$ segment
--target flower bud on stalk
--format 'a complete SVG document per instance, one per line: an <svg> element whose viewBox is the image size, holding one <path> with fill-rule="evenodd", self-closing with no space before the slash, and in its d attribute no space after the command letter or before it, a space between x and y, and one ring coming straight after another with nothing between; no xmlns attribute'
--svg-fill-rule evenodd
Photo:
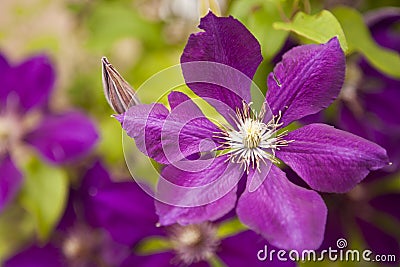
<svg viewBox="0 0 400 267"><path fill-rule="evenodd" d="M123 113L132 106L140 103L139 99L135 96L135 92L129 84L118 72L115 68L111 65L106 57L102 57L102 77L104 93L107 100L112 109L119 114Z"/></svg>

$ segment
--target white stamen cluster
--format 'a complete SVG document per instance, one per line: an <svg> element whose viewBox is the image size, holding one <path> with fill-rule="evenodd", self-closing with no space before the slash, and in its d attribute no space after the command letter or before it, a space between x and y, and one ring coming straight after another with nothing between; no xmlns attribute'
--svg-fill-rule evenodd
<svg viewBox="0 0 400 267"><path fill-rule="evenodd" d="M275 156L275 150L279 150L279 147L286 146L293 141L284 140L283 138L286 134L286 130L278 134L277 132L283 124L280 120L281 118L281 113L275 116L267 123L263 122L265 114L265 105L258 114L250 108L251 104L243 103L243 110L237 109L236 112L236 118L233 118L236 125L236 129L230 128L225 128L221 136L215 136L224 140L221 144L220 148L225 148L225 154L229 154L229 158L232 162L241 164L241 165L248 174L250 167L257 168L260 172L260 163L268 160L274 163L278 163L279 161Z"/></svg>

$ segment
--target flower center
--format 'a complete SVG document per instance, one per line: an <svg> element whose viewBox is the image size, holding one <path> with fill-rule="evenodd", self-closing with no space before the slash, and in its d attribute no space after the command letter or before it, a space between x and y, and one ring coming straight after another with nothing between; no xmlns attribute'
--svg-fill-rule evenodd
<svg viewBox="0 0 400 267"><path fill-rule="evenodd" d="M243 143L244 147L249 148L255 148L260 144L262 136L261 135L262 131L265 126L265 124L255 121L251 119L246 119L243 126Z"/></svg>
<svg viewBox="0 0 400 267"><path fill-rule="evenodd" d="M286 146L292 141L285 140L282 138L286 135L286 131L278 134L278 130L284 124L280 122L281 114L272 117L272 118L268 123L264 123L265 112L265 105L258 114L250 108L251 104L243 103L243 110L237 109L235 121L236 125L236 129L228 127L224 129L222 136L216 136L223 140L220 147L220 148L224 148L226 152L225 154L229 154L229 159L233 162L241 164L246 172L249 173L250 167L260 169L261 162L266 163L266 160L276 163L280 162L275 157L275 150L279 150L279 147Z"/></svg>
<svg viewBox="0 0 400 267"><path fill-rule="evenodd" d="M99 229L94 229L84 224L78 223L72 227L68 233L63 237L61 245L62 251L69 264L68 266L118 266L129 253L129 249L122 245L115 243L107 233ZM112 258L108 256L113 255Z"/></svg>
<svg viewBox="0 0 400 267"><path fill-rule="evenodd" d="M198 224L185 226L175 225L170 227L170 241L175 251L177 256L174 260L176 264L184 263L186 265L210 259L214 254L219 245L220 241L216 233L216 228L210 223L204 223Z"/></svg>
<svg viewBox="0 0 400 267"><path fill-rule="evenodd" d="M86 262L92 255L101 242L101 237L98 232L93 231L87 227L82 225L78 225L73 227L71 232L67 235L62 245L62 250L67 259L72 262Z"/></svg>

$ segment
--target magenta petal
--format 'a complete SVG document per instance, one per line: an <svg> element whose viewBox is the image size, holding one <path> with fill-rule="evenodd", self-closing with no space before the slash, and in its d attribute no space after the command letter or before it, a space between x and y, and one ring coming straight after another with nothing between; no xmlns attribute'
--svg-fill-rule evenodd
<svg viewBox="0 0 400 267"><path fill-rule="evenodd" d="M51 162L57 164L73 160L88 153L93 147L98 139L98 135L94 123L86 116L78 112L72 112L60 115L49 115L45 117L38 127L26 136L25 140L39 150L43 156L45 158Z"/></svg>
<svg viewBox="0 0 400 267"><path fill-rule="evenodd" d="M364 178L372 170L377 170L389 164L385 149L367 140L347 132L336 129L331 126L323 124L310 124L289 133L284 139L295 141L277 151L276 155L288 165L313 189L324 192L335 192L340 193L349 191Z"/></svg>
<svg viewBox="0 0 400 267"><path fill-rule="evenodd" d="M273 73L269 74L267 82L268 88L266 99L272 111L275 115L282 111L282 122L286 125L293 121L315 113L329 106L338 95L343 84L345 73L345 58L340 46L338 39L335 37L325 44L319 45L305 45L296 47L287 52L280 63L275 66Z"/></svg>
<svg viewBox="0 0 400 267"><path fill-rule="evenodd" d="M19 107L24 111L28 110L34 107L44 105L48 100L55 81L55 75L53 67L48 57L44 55L38 55L30 58L16 67L9 68L7 73L4 74L2 78L2 90L0 98L6 100L12 94L16 94L14 96L19 103Z"/></svg>
<svg viewBox="0 0 400 267"><path fill-rule="evenodd" d="M213 139L216 132L220 132L220 129L204 116L195 103L183 93L175 92L171 92L169 96L169 100L173 109L170 113L163 104L139 105L131 107L125 114L122 126L129 136L135 139L136 144L142 152L160 163L166 164L178 161L195 153L202 152L208 152L218 145Z"/></svg>
<svg viewBox="0 0 400 267"><path fill-rule="evenodd" d="M5 155L0 161L0 214L4 208L15 196L18 192L21 186L23 179L21 172L16 168L9 155Z"/></svg>
<svg viewBox="0 0 400 267"><path fill-rule="evenodd" d="M198 96L202 97L217 109L225 118L230 119L228 114L229 108L235 110L242 107L242 101L250 102L250 91L251 81L262 59L260 45L254 36L248 31L244 25L232 17L217 17L211 12L202 19L199 28L205 31L191 35L185 48L181 58L182 68L186 83ZM209 64L185 64L183 63L195 62L209 62ZM208 77L208 79L204 80L204 77Z"/></svg>
<svg viewBox="0 0 400 267"><path fill-rule="evenodd" d="M253 192L246 190L239 199L237 209L238 218L251 229L259 233L266 238L269 243L277 247L285 249L295 249L299 250L308 249L315 249L319 247L323 240L325 225L327 214L327 209L323 200L316 192L297 186L288 181L284 172L273 164L269 173L262 185Z"/></svg>
<svg viewBox="0 0 400 267"><path fill-rule="evenodd" d="M242 175L238 165L232 163L226 162L226 156L222 156L217 158L212 159L211 164L205 169L200 169L192 172L184 171L172 165L166 166L162 172L162 177L159 182L157 195L156 210L160 218L160 225L169 225L175 223L183 225L198 223L206 221L213 221L223 216L233 209L237 198L236 194L237 184ZM175 205L165 204L167 203L176 203Z"/></svg>

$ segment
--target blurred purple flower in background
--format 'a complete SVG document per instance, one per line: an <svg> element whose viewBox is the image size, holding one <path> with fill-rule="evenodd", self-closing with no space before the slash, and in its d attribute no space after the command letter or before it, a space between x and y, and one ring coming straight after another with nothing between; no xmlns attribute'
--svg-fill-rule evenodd
<svg viewBox="0 0 400 267"><path fill-rule="evenodd" d="M71 189L68 204L64 214L56 230L53 234L49 243L43 246L37 244L33 244L18 254L6 261L4 267L38 267L71 266L76 267L115 266L119 266L129 253L129 247L114 240L119 238L114 236L113 229L119 230L119 224L127 224L132 223L132 220L128 221L124 220L120 221L118 217L113 217L113 220L109 223L105 220L94 221L97 212L101 209L103 216L108 216L111 210L117 210L111 215L118 214L118 209L129 204L135 207L124 198L110 199L104 203L98 202L97 204L102 206L92 210L94 201L103 196L100 192L103 188L109 188L114 185L105 169L100 162L96 162L85 174L78 189ZM122 192L126 188L131 189L135 184L131 182L121 184ZM130 216L134 217L138 214L129 214L130 210L126 210L126 218ZM152 201L140 202L145 205ZM131 224L131 231L135 229ZM125 233L129 235L130 231ZM107 199L107 192L105 196ZM104 227L97 227L100 225Z"/></svg>
<svg viewBox="0 0 400 267"><path fill-rule="evenodd" d="M136 266L140 267L149 266L209 266L208 261L217 254L228 266L239 267L249 264L253 266L295 266L294 262L286 261L261 262L257 258L257 252L264 248L265 242L262 238L251 231L247 231L221 239L217 235L217 225L209 223L185 226L156 227L157 217L155 213L154 200L148 195L135 183L131 181L121 182L113 182L105 168L100 162L96 162L86 173L78 189L71 190L69 204L63 217L50 242L43 246L33 244L5 262L4 267L32 267L77 266L81 267L108 266ZM136 250L141 247L141 242L149 238L159 238L166 241L169 247L153 254L141 255L135 254Z"/></svg>
<svg viewBox="0 0 400 267"><path fill-rule="evenodd" d="M72 111L60 114L49 113L48 104L55 80L55 73L49 59L44 55L37 55L27 59L18 65L13 66L9 64L4 56L0 54L0 78L1 82L0 91L0 212L16 194L22 183L22 175L17 166L18 157L26 155L21 150L21 144L28 144L35 148L45 160L53 164L62 164L78 158L88 152L92 148L98 139L98 135L94 124L87 116L77 111Z"/></svg>
<svg viewBox="0 0 400 267"><path fill-rule="evenodd" d="M340 107L339 114L338 127L356 134L375 142L384 147L387 151L393 166L385 169L394 171L400 169L400 105L397 103L400 98L400 80L388 76L380 72L368 63L366 59L360 58L357 62L353 63L349 72L348 82L344 86L341 96L342 101ZM397 30L400 24L400 8L387 8L367 13L366 22L370 29L373 38L380 46L400 52L400 35Z"/></svg>
<svg viewBox="0 0 400 267"><path fill-rule="evenodd" d="M232 125L221 129L206 118L195 104L184 93L172 92L168 97L171 111L161 104L139 105L131 107L125 114L118 117L129 136L133 137L141 151L158 162L167 165L162 172L162 177L175 184L188 187L203 186L221 178L226 184L241 180L243 166L248 176L247 189L239 198L236 209L239 219L253 230L262 234L272 245L288 249L306 249L317 248L322 242L326 217L326 206L318 193L296 186L288 181L284 172L270 162L277 163L281 159L302 177L312 189L324 192L345 192L350 190L372 170L380 169L389 163L384 149L364 139L323 124L311 124L286 134L278 131L293 121L317 112L328 106L338 95L344 79L345 58L336 37L325 44L299 46L286 53L282 60L268 77L268 90L265 101L270 105L273 114L265 114L263 110L257 115L250 107L250 83L235 84L233 88L226 88L215 84L196 81L198 73L211 73L206 69L193 69L184 63L204 61L224 64L241 71L251 80L262 59L258 42L242 24L232 17L220 18L210 13L201 20L200 27L205 31L191 35L181 58L182 68L186 82L193 92L211 104ZM212 203L196 207L178 207L157 202L157 211L162 225L179 224L197 224L207 220L216 220L236 207L236 185L226 195ZM204 139L212 140L211 148L217 147L225 152L214 160L207 169L200 171L184 171L170 164L202 151L200 145ZM181 155L168 155L164 147L180 147ZM218 194L219 187L214 187L203 194ZM237 77L227 76L225 80L240 81ZM261 185L254 188L251 184L257 180ZM223 76L227 74L219 72L212 75ZM179 144L176 140L170 136L179 136ZM186 122L184 126L178 128L180 122ZM187 198L198 198L189 193Z"/></svg>
<svg viewBox="0 0 400 267"><path fill-rule="evenodd" d="M400 201L400 194L383 183L391 183L400 169L400 122L399 118L400 110L398 103L400 96L400 80L389 77L372 67L365 59L361 58L349 68L353 68L343 89L339 106L339 118L337 122L338 127L354 133L379 144L387 150L390 159L393 164L381 170L371 172L362 183L345 195L324 195L329 209L325 239L321 249L334 245L337 239L341 237L350 237L355 228L358 229L366 244L375 254L396 254L397 261L392 263L397 265L400 258L400 248L399 244L400 238L397 233L400 226L400 210L397 205ZM370 29L372 36L379 45L400 52L400 35L396 27L400 26L400 8L385 8L366 14L366 22Z"/></svg>

